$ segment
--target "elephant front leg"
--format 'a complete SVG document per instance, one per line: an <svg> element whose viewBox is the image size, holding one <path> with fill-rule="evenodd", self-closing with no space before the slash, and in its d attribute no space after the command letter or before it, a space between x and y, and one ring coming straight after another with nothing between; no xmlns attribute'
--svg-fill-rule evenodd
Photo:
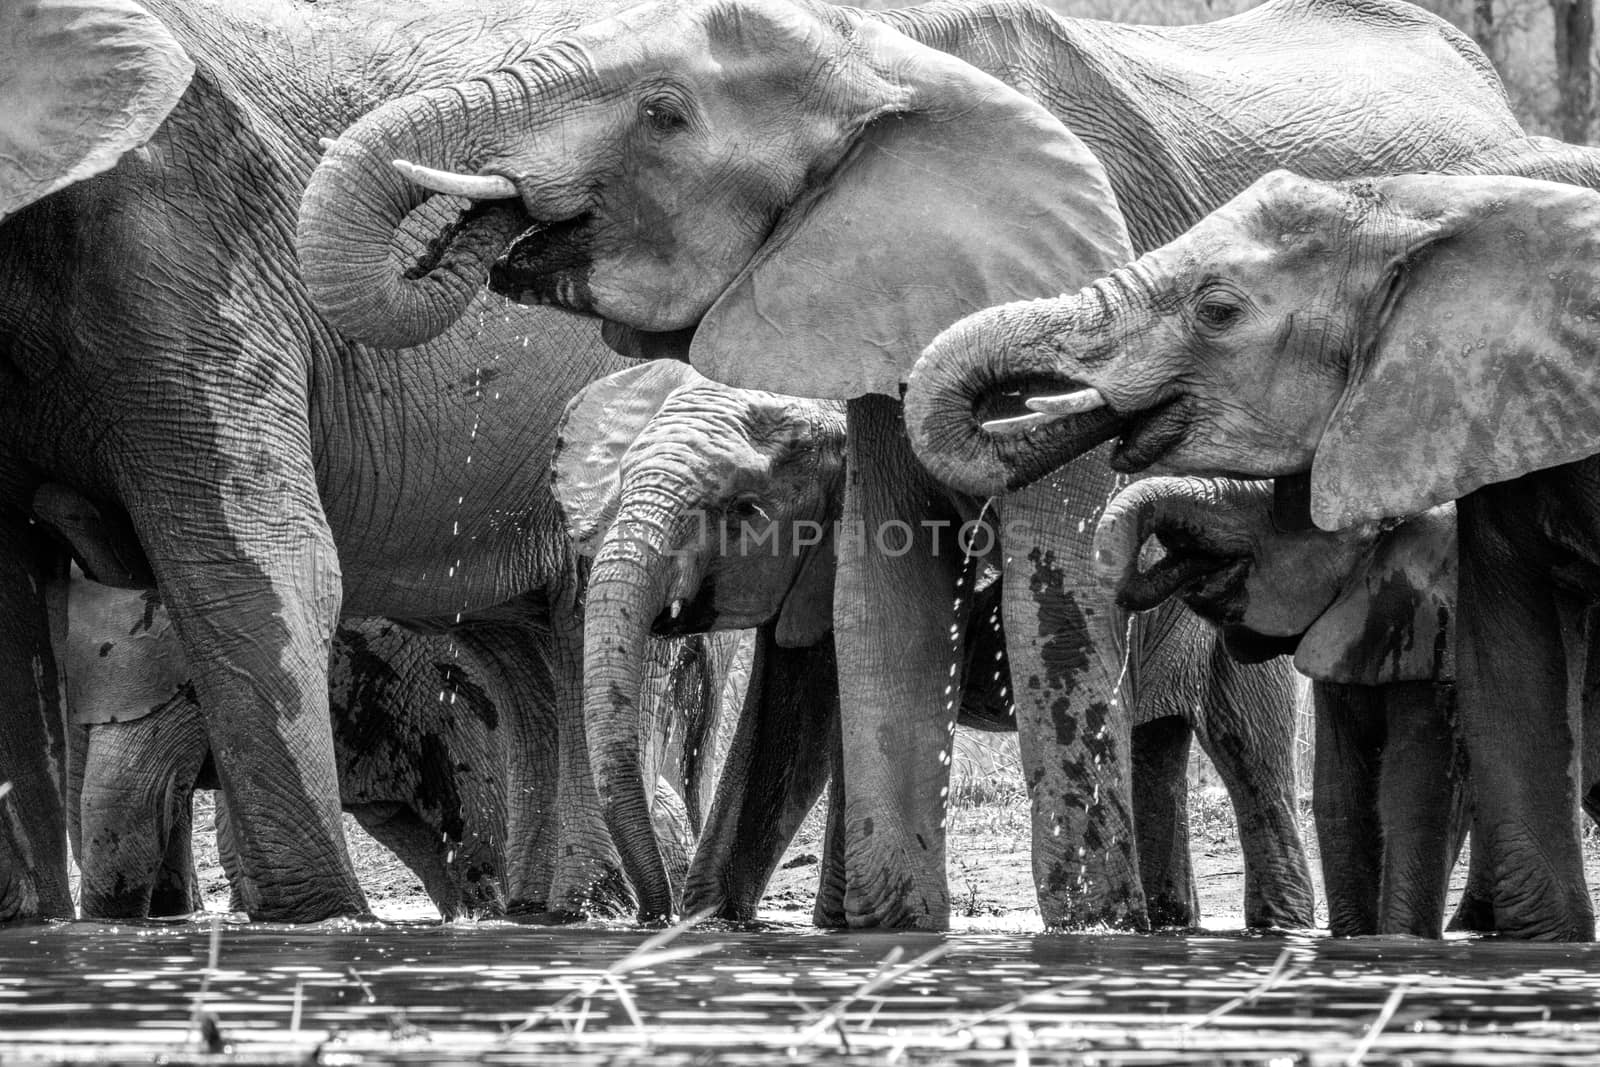
<svg viewBox="0 0 1600 1067"><path fill-rule="evenodd" d="M1032 805L1033 872L1042 915L1047 927L1068 929L1099 925L1141 929L1148 926L1147 904L1140 876L1131 793L1130 715L1122 678L1123 661L1110 607L1092 572L1090 553L1096 521L1115 484L1098 451L1002 501L1004 565L1003 618L1023 767Z"/></svg>
<svg viewBox="0 0 1600 1067"><path fill-rule="evenodd" d="M247 444L235 441L223 484L206 486L219 495L195 497L194 484L181 478L168 482L170 468L150 476L150 494L131 513L183 647L206 722L222 791L228 796L243 874L241 899L254 919L299 922L367 914L367 906L350 861L343 833L328 704L329 647L340 604L340 573L336 553L317 498L309 458L283 442L260 439Z"/></svg>
<svg viewBox="0 0 1600 1067"><path fill-rule="evenodd" d="M1138 837L1141 880L1146 896L1150 921L1156 926L1185 927L1196 925L1201 917L1191 861L1187 807L1189 759L1193 729L1188 721L1175 714L1137 725L1132 732L1132 774L1136 831Z"/></svg>
<svg viewBox="0 0 1600 1067"><path fill-rule="evenodd" d="M1586 645L1579 613L1555 594L1540 538L1523 527L1536 508L1520 489L1533 478L1481 490L1457 502L1460 558L1457 633L1459 715L1473 792L1473 850L1480 850L1493 884L1493 907L1497 932L1525 939L1588 941L1594 938L1594 915L1581 864L1581 685Z"/></svg>
<svg viewBox="0 0 1600 1067"><path fill-rule="evenodd" d="M774 639L775 622L761 627L744 706L719 779L712 810L691 864L685 890L684 913L693 915L709 909L715 917L739 921L755 920L760 901L775 868L827 781L830 755L838 743L837 673L831 635L812 648L780 648Z"/></svg>
<svg viewBox="0 0 1600 1067"><path fill-rule="evenodd" d="M1206 750L1228 790L1238 824L1245 871L1245 919L1247 926L1303 928L1314 925L1314 893L1300 833L1294 770L1295 699L1291 668L1286 660L1276 659L1249 666L1233 661L1211 634L1212 647L1204 699Z"/></svg>
<svg viewBox="0 0 1600 1067"><path fill-rule="evenodd" d="M0 523L0 740L0 782L9 788L0 801L0 922L31 918L72 918L74 911L68 883L67 750L65 720L47 601L52 584L64 577L65 561L23 522L4 521Z"/></svg>
<svg viewBox="0 0 1600 1067"><path fill-rule="evenodd" d="M849 402L847 440L849 474L839 544L834 613L843 745L846 888L844 907L849 925L945 929L949 921L944 817L955 719L960 700L961 639L973 596L949 527L941 539L925 520L937 520L940 493L909 451L897 403L874 397Z"/></svg>
<svg viewBox="0 0 1600 1067"><path fill-rule="evenodd" d="M1382 824L1383 859L1379 901L1379 933L1439 938L1449 879L1458 848L1454 827L1459 786L1454 774L1455 742L1449 694L1429 682L1394 683L1383 687L1387 728L1377 802Z"/></svg>
<svg viewBox="0 0 1600 1067"><path fill-rule="evenodd" d="M1317 682L1312 685L1316 731L1314 751L1313 813L1320 850L1331 932L1336 938L1377 934L1382 863L1382 833L1377 804L1379 776L1386 726L1384 703L1374 687Z"/></svg>

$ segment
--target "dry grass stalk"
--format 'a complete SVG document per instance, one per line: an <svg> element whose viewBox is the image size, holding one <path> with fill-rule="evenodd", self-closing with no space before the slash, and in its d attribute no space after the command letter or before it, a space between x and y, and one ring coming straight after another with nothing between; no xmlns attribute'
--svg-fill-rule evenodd
<svg viewBox="0 0 1600 1067"><path fill-rule="evenodd" d="M1408 988L1403 982L1392 990L1375 1020L1345 1062L1348 1067L1357 1067L1364 1058L1395 1013Z"/></svg>
<svg viewBox="0 0 1600 1067"><path fill-rule="evenodd" d="M603 987L609 987L635 1026L641 1030L645 1027L631 994L619 977L629 972L696 957L723 949L721 941L692 946L668 947L673 941L694 926L710 917L711 912L707 910L684 918L678 923L649 937L628 954L592 976L588 982L570 992L548 1007L530 1014L522 1023L504 1033L501 1038L502 1043L522 1034L563 1012L576 1001L581 1003L581 1012L576 1032L580 1032L589 1015L589 1000Z"/></svg>
<svg viewBox="0 0 1600 1067"><path fill-rule="evenodd" d="M892 950L880 964L878 970L853 991L830 1007L797 1036L797 1045L813 1044L820 1035L841 1021L850 1006L910 973L935 961L947 954L953 946L948 943L942 943L904 964L896 965L904 951L897 947Z"/></svg>
<svg viewBox="0 0 1600 1067"><path fill-rule="evenodd" d="M1287 948L1280 953L1271 969L1263 981L1247 993L1241 996L1233 998L1216 1008L1200 1019L1183 1027L1184 1031L1191 1031L1205 1026L1228 1013L1251 1004L1273 988L1281 981L1293 976L1288 972L1289 964L1293 957L1292 951Z"/></svg>

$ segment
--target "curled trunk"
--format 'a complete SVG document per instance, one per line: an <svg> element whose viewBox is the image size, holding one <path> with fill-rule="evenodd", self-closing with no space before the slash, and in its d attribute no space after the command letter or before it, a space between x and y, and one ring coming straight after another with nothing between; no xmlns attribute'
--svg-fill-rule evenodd
<svg viewBox="0 0 1600 1067"><path fill-rule="evenodd" d="M1053 340L1067 330L1086 335L1110 322L1109 304L1102 300L1094 322L1073 311L1084 302L1047 299L1002 305L965 318L937 336L911 373L905 400L905 423L916 453L936 478L965 492L987 497L1024 486L1119 433L1124 420L1106 407L1039 425L1026 433L998 434L983 427L988 420L1023 414L1027 397L1072 392L1083 384L1065 373Z"/></svg>
<svg viewBox="0 0 1600 1067"><path fill-rule="evenodd" d="M1216 483L1200 478L1152 478L1137 482L1120 493L1103 512L1095 539L1094 562L1100 584L1115 597L1118 604L1129 610L1145 610L1155 607L1196 579L1223 567L1232 556L1221 543L1226 515ZM1162 534L1167 555L1148 569L1140 571L1140 556L1146 540Z"/></svg>
<svg viewBox="0 0 1600 1067"><path fill-rule="evenodd" d="M474 174L489 163L494 136L471 117L490 114L502 128L510 115L524 113L522 85L511 73L501 71L449 87L422 92L376 109L329 145L302 198L298 231L298 250L304 280L315 306L350 339L386 347L409 347L438 336L458 320L475 297L496 257L530 221L518 199L485 200L460 209L467 201L439 198L401 173L393 163L401 159L433 168ZM426 252L410 263L403 260L403 248L417 245L417 236L396 238L402 226L428 241ZM406 220L427 201L427 208L409 225Z"/></svg>
<svg viewBox="0 0 1600 1067"><path fill-rule="evenodd" d="M667 554L683 490L658 486L627 493L592 568L586 599L584 654L584 719L592 767L604 818L639 901L641 921L663 921L673 913L676 898L660 844L653 830L649 801L642 762L641 676L652 622L666 600L669 573Z"/></svg>

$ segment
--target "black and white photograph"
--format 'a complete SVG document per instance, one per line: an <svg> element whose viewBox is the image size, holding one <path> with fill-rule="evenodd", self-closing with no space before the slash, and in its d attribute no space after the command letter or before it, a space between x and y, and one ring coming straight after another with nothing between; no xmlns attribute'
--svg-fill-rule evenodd
<svg viewBox="0 0 1600 1067"><path fill-rule="evenodd" d="M1600 395L1600 116L1593 0L403 0L0 0L0 1064L264 1065L1267 1065L1600 1064Z"/></svg>

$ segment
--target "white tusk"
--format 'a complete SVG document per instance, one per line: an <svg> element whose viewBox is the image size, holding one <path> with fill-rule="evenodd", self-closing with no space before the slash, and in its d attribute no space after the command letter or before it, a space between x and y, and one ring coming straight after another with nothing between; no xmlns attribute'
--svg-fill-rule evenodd
<svg viewBox="0 0 1600 1067"><path fill-rule="evenodd" d="M336 139L327 137L322 137L317 140L321 151L325 152L331 149L336 143Z"/></svg>
<svg viewBox="0 0 1600 1067"><path fill-rule="evenodd" d="M514 198L518 195L514 184L506 177L495 175L468 175L439 170L396 159L392 165L410 181L435 192L481 200Z"/></svg>
<svg viewBox="0 0 1600 1067"><path fill-rule="evenodd" d="M675 598L671 603L669 607L669 617L672 619L677 619L681 612L683 603L681 598Z"/></svg>
<svg viewBox="0 0 1600 1067"><path fill-rule="evenodd" d="M1053 396L1026 398L1025 405L1032 411L1057 415L1073 415L1085 413L1106 406L1107 402L1099 390L1091 387L1069 393Z"/></svg>
<svg viewBox="0 0 1600 1067"><path fill-rule="evenodd" d="M1035 413L1027 415L989 420L982 423L983 430L998 436L1010 436L1025 433L1037 427L1059 421L1063 416L1048 413Z"/></svg>

